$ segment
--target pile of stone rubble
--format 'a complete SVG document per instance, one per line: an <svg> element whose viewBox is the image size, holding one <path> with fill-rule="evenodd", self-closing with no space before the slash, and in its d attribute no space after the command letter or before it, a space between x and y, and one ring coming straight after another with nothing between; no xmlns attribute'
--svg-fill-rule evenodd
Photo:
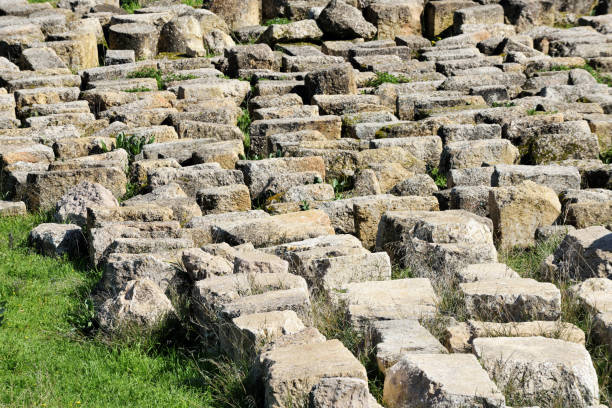
<svg viewBox="0 0 612 408"><path fill-rule="evenodd" d="M0 199L0 216L52 210L57 222L38 225L30 234L31 244L49 256L85 257L104 274L94 293L99 329L114 332L131 325L147 330L170 318L198 327L203 347L251 365L251 385L265 407L379 408L368 387L368 374L384 376L383 403L389 407L601 406L598 380L582 329L562 320L562 290L551 281L572 283L567 293L594 317L594 342L612 348L612 91L612 5L609 1L557 0L209 0L199 9L174 1L139 0L141 7L129 15L116 0L58 0L56 6L19 0L0 0ZM340 314L374 354L380 373L368 373L358 358L338 340L324 337L316 325L323 308ZM529 247L555 236L561 243L536 274L542 281L522 276L498 260L500 252ZM443 319L452 288L464 319ZM392 279L396 270L408 271L402 279ZM443 320L442 336L431 327Z"/></svg>

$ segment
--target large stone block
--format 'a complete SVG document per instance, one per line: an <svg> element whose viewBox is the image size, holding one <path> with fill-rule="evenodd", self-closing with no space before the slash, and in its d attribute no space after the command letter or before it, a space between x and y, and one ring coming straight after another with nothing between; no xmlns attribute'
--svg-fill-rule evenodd
<svg viewBox="0 0 612 408"><path fill-rule="evenodd" d="M323 343L290 346L277 348L263 354L261 358L262 364L266 407L273 408L287 408L304 404L312 387L318 383L322 378L331 377L351 377L367 381L366 370L352 354L339 340L329 340Z"/></svg>
<svg viewBox="0 0 612 408"><path fill-rule="evenodd" d="M508 278L459 284L465 299L467 311L474 319L489 321L500 321L504 322L538 320L556 320L561 314L561 295L559 290L554 284L539 282L532 279Z"/></svg>
<svg viewBox="0 0 612 408"><path fill-rule="evenodd" d="M429 279L420 278L354 283L345 284L343 291L331 294L344 303L349 317L354 325L359 328L365 328L374 321L385 320L419 319L434 316L437 310L437 304L439 300L432 287Z"/></svg>
<svg viewBox="0 0 612 408"><path fill-rule="evenodd" d="M217 242L227 242L234 246L250 242L256 247L270 246L325 235L334 234L329 217L323 212L319 210L311 210L301 212L284 214L266 218L252 219L234 223L221 224L213 227L213 239Z"/></svg>
<svg viewBox="0 0 612 408"><path fill-rule="evenodd" d="M599 403L599 388L596 374L590 355L583 345L556 339L549 339L541 337L499 337L497 338L478 338L474 340L474 353L478 357L491 378L502 388L511 388L517 397L527 404L540 404L553 400L567 406L587 406Z"/></svg>
<svg viewBox="0 0 612 408"><path fill-rule="evenodd" d="M535 232L537 228L553 224L561 212L561 206L558 197L552 189L537 184L527 180L517 186L493 188L489 193L489 210L494 226L494 233L498 247L508 249L516 246L525 247L535 244Z"/></svg>
<svg viewBox="0 0 612 408"><path fill-rule="evenodd" d="M505 407L505 398L495 384L491 381L474 356L467 354L408 354L386 372L383 400L390 408L415 408L425 406L434 406L444 408L467 406L478 408L493 407Z"/></svg>
<svg viewBox="0 0 612 408"><path fill-rule="evenodd" d="M66 193L74 186L82 182L86 181L100 184L112 192L115 197L121 197L126 191L127 178L123 170L115 167L100 167L98 168L86 168L73 170L38 172L29 173L27 177L26 202L30 210L49 209Z"/></svg>
<svg viewBox="0 0 612 408"><path fill-rule="evenodd" d="M421 16L423 12L423 1L419 0L376 0L371 2L364 11L364 17L378 29L378 39L388 39L395 40L396 36L413 35L421 35Z"/></svg>

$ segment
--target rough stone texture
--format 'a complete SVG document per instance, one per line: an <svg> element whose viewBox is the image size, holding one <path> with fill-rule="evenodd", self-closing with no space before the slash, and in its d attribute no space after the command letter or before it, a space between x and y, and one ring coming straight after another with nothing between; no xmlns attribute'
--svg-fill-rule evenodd
<svg viewBox="0 0 612 408"><path fill-rule="evenodd" d="M492 281L499 279L512 278L520 278L520 276L513 270L505 264L501 263L484 263L480 264L472 264L465 267L457 272L458 277L461 282Z"/></svg>
<svg viewBox="0 0 612 408"><path fill-rule="evenodd" d="M603 313L612 312L612 282L607 278L590 278L579 284L574 285L570 289L572 294L578 298L581 302L589 308L598 313Z"/></svg>
<svg viewBox="0 0 612 408"><path fill-rule="evenodd" d="M416 319L435 315L438 299L428 279L418 278L388 281L375 281L359 283L351 283L344 285L344 291L332 294L346 304L348 314L353 323L361 327L365 327L371 322L379 320L391 320Z"/></svg>
<svg viewBox="0 0 612 408"><path fill-rule="evenodd" d="M581 179L578 171L575 167L555 166L535 166L513 165L496 165L495 170L492 176L491 185L497 187L515 185L524 180L529 180L552 189L558 194L565 190L572 189L579 189Z"/></svg>
<svg viewBox="0 0 612 408"><path fill-rule="evenodd" d="M25 203L21 202L0 201L0 217L13 216L26 215L26 208Z"/></svg>
<svg viewBox="0 0 612 408"><path fill-rule="evenodd" d="M478 167L484 164L513 164L519 159L519 150L506 140L491 139L489 140L463 141L450 143L445 146L441 158L441 170L446 171L463 168Z"/></svg>
<svg viewBox="0 0 612 408"><path fill-rule="evenodd" d="M447 327L444 334L444 339L445 345L451 352L458 353L469 353L473 351L472 344L474 339L482 337L541 337L558 339L583 345L585 344L585 333L575 325L558 321L541 321L519 322L502 323L494 322L483 322L472 320L467 322L457 323Z"/></svg>
<svg viewBox="0 0 612 408"><path fill-rule="evenodd" d="M262 12L262 6L261 1L249 0L213 0L210 5L210 11L220 16L225 20L227 24L232 30L236 30L245 27L257 25L261 22Z"/></svg>
<svg viewBox="0 0 612 408"><path fill-rule="evenodd" d="M136 60L152 58L157 54L157 50L159 35L155 27L151 25L134 23L127 23L125 24L119 24L111 26L109 30L109 45L111 49L129 49L134 50Z"/></svg>
<svg viewBox="0 0 612 408"><path fill-rule="evenodd" d="M561 295L559 290L554 284L539 282L532 279L504 278L487 281L480 281L460 284L460 288L465 298L467 312L474 318L486 321L503 321L501 322L536 320L556 320L561 314Z"/></svg>
<svg viewBox="0 0 612 408"><path fill-rule="evenodd" d="M583 345L556 339L549 339L541 337L500 337L498 338L478 338L474 340L474 353L481 361L491 378L495 380L499 387L513 387L514 391L528 403L536 404L553 396L568 406L584 406L598 404L599 390L596 373L589 354Z"/></svg>
<svg viewBox="0 0 612 408"><path fill-rule="evenodd" d="M386 320L374 322L368 331L368 337L369 347L375 346L376 357L379 369L383 374L388 369L396 364L404 354L424 354L447 353L447 351L434 336L430 333L415 320Z"/></svg>
<svg viewBox="0 0 612 408"><path fill-rule="evenodd" d="M364 11L365 18L377 28L377 39L387 39L395 40L396 36L407 35L421 34L421 15L423 11L423 2L419 0L376 0L371 2Z"/></svg>
<svg viewBox="0 0 612 408"><path fill-rule="evenodd" d="M147 279L135 280L127 282L125 288L114 297L109 299L102 304L97 311L97 318L101 327L107 330L112 331L131 330L133 325L141 329L154 329L165 319L175 317L175 312L173 307L169 300L155 283Z"/></svg>
<svg viewBox="0 0 612 408"><path fill-rule="evenodd" d="M247 211L251 209L251 201L248 188L244 185L240 184L235 185L215 187L198 191L197 196L197 202L204 214Z"/></svg>
<svg viewBox="0 0 612 408"><path fill-rule="evenodd" d="M380 407L372 395L370 395L367 382L361 379L345 377L335 377L331 378L324 378L316 385L312 389L309 396L309 408L323 408L327 407L344 408L375 408Z"/></svg>
<svg viewBox="0 0 612 408"><path fill-rule="evenodd" d="M328 216L320 210L312 210L296 213L291 213L265 218L255 219L213 227L213 237L218 242L226 242L237 245L250 242L256 247L262 247L330 234L334 233Z"/></svg>
<svg viewBox="0 0 612 408"><path fill-rule="evenodd" d="M415 354L405 356L395 365L386 372L383 398L388 407L397 408L426 406L449 407L465 406L478 407L505 407L505 398L482 368L474 356L467 354Z"/></svg>
<svg viewBox="0 0 612 408"><path fill-rule="evenodd" d="M118 207L118 203L111 191L99 184L87 182L82 182L64 194L56 204L55 213L55 219L60 223L65 223L69 222L74 223L82 227L86 225L87 219L87 206Z"/></svg>
<svg viewBox="0 0 612 408"><path fill-rule="evenodd" d="M339 39L347 39L360 38L371 39L378 32L375 26L367 22L360 11L341 0L331 0L319 15L317 22L323 31L334 38Z"/></svg>
<svg viewBox="0 0 612 408"><path fill-rule="evenodd" d="M48 256L56 256L60 257L66 255L76 257L86 252L86 245L85 238L81 229L78 225L70 224L61 224L43 223L31 230L28 239L29 243L35 247L41 253Z"/></svg>
<svg viewBox="0 0 612 408"><path fill-rule="evenodd" d="M354 71L350 65L347 64L335 67L323 69L308 73L305 78L305 86L308 91L310 96L318 95L357 94L357 89Z"/></svg>
<svg viewBox="0 0 612 408"><path fill-rule="evenodd" d="M261 357L263 369L263 379L265 386L265 401L267 407L281 408L290 407L296 404L301 404L307 397L312 387L316 385L322 378L333 377L350 377L368 381L365 369L353 355L337 340L329 340L322 343L281 347L265 353Z"/></svg>
<svg viewBox="0 0 612 408"><path fill-rule="evenodd" d="M31 210L44 209L51 208L73 186L85 181L100 184L112 192L115 197L121 197L125 192L127 180L123 170L115 167L100 167L98 168L83 168L74 170L39 172L35 172L27 174L27 190L26 203Z"/></svg>
<svg viewBox="0 0 612 408"><path fill-rule="evenodd" d="M284 311L276 311L243 315L232 320L231 324L228 324L221 328L220 339L221 348L236 361L240 361L244 359L253 359L257 351L259 351L267 344L282 336L295 334L300 332L306 328L295 312L290 310Z"/></svg>
<svg viewBox="0 0 612 408"><path fill-rule="evenodd" d="M379 222L383 214L388 211L434 211L438 209L438 205L437 200L433 197L409 196L405 197L390 198L386 200L371 200L360 202L356 202L353 206L353 210L356 234L363 243L366 248L371 248L375 246L376 242L376 237L379 230Z"/></svg>
<svg viewBox="0 0 612 408"><path fill-rule="evenodd" d="M547 187L539 185L530 181L525 181L518 186L494 188L489 193L489 209L494 225L495 240L500 248L511 248L516 246L527 247L535 243L535 232L537 228L553 224L560 214L561 206L558 198L554 191Z"/></svg>
<svg viewBox="0 0 612 408"><path fill-rule="evenodd" d="M595 277L610 278L612 275L612 233L608 230L602 227L596 226L578 230L569 231L551 258L549 263L543 265L545 269L549 269L549 273L562 277L573 279L584 279Z"/></svg>

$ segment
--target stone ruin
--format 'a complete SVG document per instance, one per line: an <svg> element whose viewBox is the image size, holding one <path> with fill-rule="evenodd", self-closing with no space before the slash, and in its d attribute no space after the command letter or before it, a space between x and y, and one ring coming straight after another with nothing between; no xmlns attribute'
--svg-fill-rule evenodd
<svg viewBox="0 0 612 408"><path fill-rule="evenodd" d="M252 382L265 408L380 408L368 387L368 372L351 349L319 332L316 314L338 312L375 356L378 374L384 376L383 403L389 407L507 407L505 393L510 388L527 404L554 399L569 407L600 407L598 379L581 329L562 320L561 289L550 281L561 279L574 283L569 292L594 316L598 343L612 347L612 31L612 5L609 1L517 0L209 0L199 9L174 1L137 0L141 8L127 14L118 0L60 0L55 4L0 0L0 179L2 216L52 210L57 222L38 225L30 234L30 243L46 255L85 257L104 273L94 292L99 329L114 332L129 324L146 330L169 318L198 327L204 348L250 364ZM500 261L501 252L531 246L554 235L561 238L559 248L541 265L541 281L522 276ZM451 285L458 296L466 321L446 320L442 337L431 327L443 312ZM180 311L177 302L190 303L188 312ZM396 280L397 269L411 272Z"/></svg>

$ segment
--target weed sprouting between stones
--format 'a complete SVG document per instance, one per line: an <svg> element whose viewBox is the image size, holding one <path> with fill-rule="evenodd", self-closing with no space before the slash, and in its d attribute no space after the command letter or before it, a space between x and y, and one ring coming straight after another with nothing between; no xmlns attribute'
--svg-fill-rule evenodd
<svg viewBox="0 0 612 408"><path fill-rule="evenodd" d="M143 68L143 69L133 72L127 75L128 78L152 78L156 80L157 84L158 90L163 90L167 88L168 83L193 79L197 79L197 76L190 74L164 74L161 70L154 68Z"/></svg>
<svg viewBox="0 0 612 408"><path fill-rule="evenodd" d="M447 187L447 177L436 167L429 167L428 170L428 174L433 178L436 185L441 189L446 189Z"/></svg>
<svg viewBox="0 0 612 408"><path fill-rule="evenodd" d="M385 83L397 84L410 82L411 80L401 75L397 76L386 72L376 72L376 78L371 79L367 82L366 87L377 87Z"/></svg>
<svg viewBox="0 0 612 408"><path fill-rule="evenodd" d="M278 17L276 18L270 19L264 22L263 24L264 26L277 25L283 25L291 23L291 20L287 19L289 18Z"/></svg>
<svg viewBox="0 0 612 408"><path fill-rule="evenodd" d="M126 11L131 14L133 14L135 10L139 9L142 7L139 2L138 0L120 0L120 6Z"/></svg>

